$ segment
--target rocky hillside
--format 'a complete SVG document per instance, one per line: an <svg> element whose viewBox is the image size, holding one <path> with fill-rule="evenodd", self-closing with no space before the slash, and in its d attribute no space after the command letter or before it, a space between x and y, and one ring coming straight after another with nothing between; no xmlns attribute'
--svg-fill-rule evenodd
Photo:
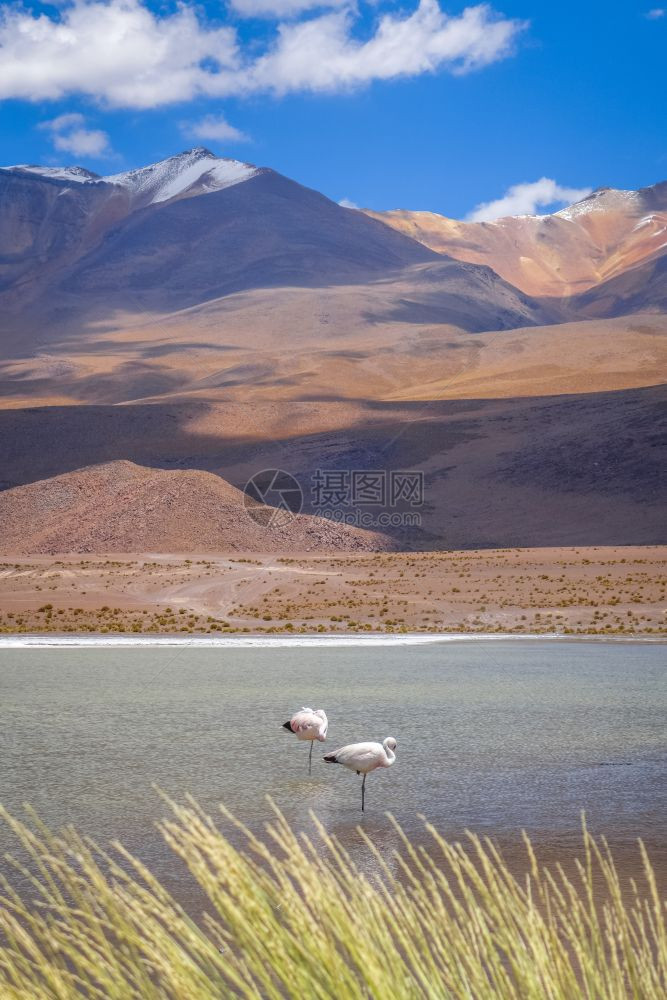
<svg viewBox="0 0 667 1000"><path fill-rule="evenodd" d="M116 461L81 469L0 493L0 521L3 526L1 549L2 553L30 554L78 552L82 553L181 552L196 553L226 551L277 553L375 550L392 547L384 537L308 515L294 516L266 507L266 517L251 517L245 508L243 493L215 475L195 470L167 471L142 467L127 461Z"/></svg>

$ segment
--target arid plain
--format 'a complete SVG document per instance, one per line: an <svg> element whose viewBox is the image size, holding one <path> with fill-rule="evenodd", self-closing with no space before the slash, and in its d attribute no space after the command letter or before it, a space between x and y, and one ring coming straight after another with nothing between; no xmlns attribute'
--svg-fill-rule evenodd
<svg viewBox="0 0 667 1000"><path fill-rule="evenodd" d="M657 637L664 632L667 589L667 546L470 551L441 553L353 553L288 557L250 555L181 557L156 554L147 556L35 557L0 563L0 631L8 632L104 633L137 632L203 635L246 633L384 633L427 632L539 634Z"/></svg>

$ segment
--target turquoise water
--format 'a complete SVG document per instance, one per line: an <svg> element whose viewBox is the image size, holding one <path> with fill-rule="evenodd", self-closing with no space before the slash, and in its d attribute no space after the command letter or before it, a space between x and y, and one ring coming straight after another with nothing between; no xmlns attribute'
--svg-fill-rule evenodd
<svg viewBox="0 0 667 1000"><path fill-rule="evenodd" d="M666 647L652 644L508 640L370 648L176 648L0 649L0 800L15 813L26 800L54 827L69 822L103 842L117 836L168 878L172 862L153 826L166 810L151 786L154 782L175 798L191 791L209 811L222 801L254 829L269 819L268 794L296 825L307 827L309 809L352 848L359 844L355 828L360 821L360 779L345 769L324 764L320 754L349 742L395 736L398 742L396 766L368 776L364 828L389 849L397 840L384 814L389 809L411 833L421 827L416 814L423 813L447 835L459 839L466 827L510 844L523 827L551 851L577 843L582 808L591 827L622 847L641 835L660 855L667 826L667 716ZM331 721L326 745L315 744L313 777L307 777L307 749L280 727L301 704L325 708ZM11 840L0 829L0 847L6 850Z"/></svg>

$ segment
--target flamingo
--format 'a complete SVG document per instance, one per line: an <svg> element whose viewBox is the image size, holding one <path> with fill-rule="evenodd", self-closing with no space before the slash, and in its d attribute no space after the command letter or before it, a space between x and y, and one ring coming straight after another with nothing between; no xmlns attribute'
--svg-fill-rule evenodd
<svg viewBox="0 0 667 1000"><path fill-rule="evenodd" d="M357 772L357 775L363 774L362 789L362 812L364 811L365 793L365 783L367 774L378 768L389 767L394 764L396 757L394 751L397 745L397 740L389 735L382 743L374 742L357 743L345 746L331 753L326 754L323 758L327 763L337 763Z"/></svg>
<svg viewBox="0 0 667 1000"><path fill-rule="evenodd" d="M321 742L325 741L328 728L328 719L323 709L314 710L308 707L303 707L300 711L296 712L291 719L283 724L283 728L295 734L300 741L306 740L310 741L309 762L309 774L311 774L313 741L317 740Z"/></svg>

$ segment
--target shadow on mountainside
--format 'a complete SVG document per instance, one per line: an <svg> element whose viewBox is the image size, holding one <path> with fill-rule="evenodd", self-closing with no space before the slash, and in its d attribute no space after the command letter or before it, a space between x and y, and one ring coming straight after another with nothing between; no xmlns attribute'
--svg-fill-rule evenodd
<svg viewBox="0 0 667 1000"><path fill-rule="evenodd" d="M318 470L422 470L426 481L420 529L393 528L394 538L406 547L422 548L659 543L664 541L664 510L661 505L664 483L663 436L667 392L659 386L642 389L552 397L399 404L379 403L363 405L349 426L315 433L289 433L287 429L298 414L293 403L275 403L270 406L195 402L30 408L0 411L2 485L5 489L99 463L125 459L144 466L166 469L198 469L214 472L241 489L251 475L264 468L282 468L298 477L306 496L306 509L312 511L311 479ZM312 403L319 415L330 405L333 420L341 404ZM299 403L298 419L307 423L309 403ZM277 418L282 415L284 431L273 436Z"/></svg>

